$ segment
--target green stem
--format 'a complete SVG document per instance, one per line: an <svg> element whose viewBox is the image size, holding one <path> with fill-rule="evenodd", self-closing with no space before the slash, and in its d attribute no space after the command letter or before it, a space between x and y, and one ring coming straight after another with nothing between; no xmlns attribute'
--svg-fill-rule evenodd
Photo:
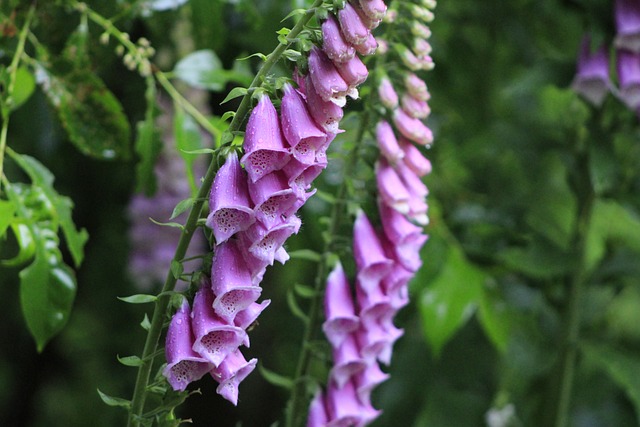
<svg viewBox="0 0 640 427"><path fill-rule="evenodd" d="M170 293L175 287L177 279L170 270L160 295L156 301L142 355L142 363L139 368L135 385L128 422L129 427L138 427L142 417L150 375L153 363L152 355L156 353L158 344L163 327L164 316L167 310L170 298ZM321 4L323 0L316 0L310 9L299 20L289 34L284 42L280 43L268 57L250 85L248 93L244 96L227 132L232 137L233 133L239 129L249 111L251 90L261 86L266 75L280 58L282 54L295 39L313 15L314 9ZM214 156L210 164L193 206L190 212L173 258L173 262L181 262L185 255L189 244L200 217L204 201L208 199L208 195L217 169L217 164ZM90 18L114 34L113 27L111 23L92 11L88 10L85 5L83 12L88 13ZM162 74L156 74L163 86L173 88ZM231 139L227 141L221 141L221 146L230 143ZM191 105L180 96L179 100L184 100L185 104Z"/></svg>
<svg viewBox="0 0 640 427"><path fill-rule="evenodd" d="M8 134L9 118L11 111L11 100L16 82L18 67L22 56L24 52L25 45L31 22L35 12L35 5L32 4L29 10L23 27L20 33L15 53L9 66L9 81L7 89L6 96L2 101L1 109L2 125L0 132L0 176L3 176L3 172L4 156L7 145Z"/></svg>
<svg viewBox="0 0 640 427"><path fill-rule="evenodd" d="M578 201L578 214L574 238L574 245L576 264L570 282L569 298L566 316L566 326L560 360L561 375L559 381L559 391L554 427L564 427L568 425L577 358L581 316L581 306L586 285L588 279L586 257L587 235L595 200L595 195L590 175L588 151L583 144L579 143L576 156L576 165L578 169L574 179L574 186Z"/></svg>
<svg viewBox="0 0 640 427"><path fill-rule="evenodd" d="M308 375L312 354L312 342L314 341L320 325L322 304L330 260L334 243L333 238L337 236L343 221L343 217L346 212L345 205L348 187L344 179L336 193L336 200L332 209L328 232L329 239L325 243L324 249L318 267L314 288L314 295L309 308L309 320L306 324L295 374L293 387L289 401L285 427L294 427L303 425L304 420L302 416L307 412L306 383L305 379ZM352 176L359 158L358 152L366 129L368 125L368 114L365 113L360 124L355 145L343 172L344 177Z"/></svg>

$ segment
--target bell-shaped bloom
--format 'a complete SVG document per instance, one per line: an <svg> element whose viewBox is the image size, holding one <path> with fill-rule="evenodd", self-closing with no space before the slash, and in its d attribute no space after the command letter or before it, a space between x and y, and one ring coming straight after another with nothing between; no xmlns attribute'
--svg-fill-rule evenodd
<svg viewBox="0 0 640 427"><path fill-rule="evenodd" d="M635 52L640 52L640 3L635 0L616 0L615 5L615 16L617 32L615 43L616 47L620 49L626 49Z"/></svg>
<svg viewBox="0 0 640 427"><path fill-rule="evenodd" d="M401 105L403 110L410 116L414 118L423 119L429 116L431 112L430 108L427 102L414 97L407 93L404 93L401 99Z"/></svg>
<svg viewBox="0 0 640 427"><path fill-rule="evenodd" d="M326 427L328 421L328 417L327 412L325 405L325 400L324 395L321 389L318 389L310 403L306 427Z"/></svg>
<svg viewBox="0 0 640 427"><path fill-rule="evenodd" d="M419 232L407 234L399 243L394 243L389 240L384 241L383 244L386 249L387 256L391 258L402 265L403 267L412 272L416 272L422 265L422 260L420 254L421 248L428 239L427 235Z"/></svg>
<svg viewBox="0 0 640 427"><path fill-rule="evenodd" d="M407 287L405 282L402 286L397 286L394 288L391 287L392 291L388 293L388 296L392 307L398 311L410 303L409 298L408 285ZM413 276L406 280L408 282ZM386 286L383 281L383 286L388 287Z"/></svg>
<svg viewBox="0 0 640 427"><path fill-rule="evenodd" d="M367 330L375 324L388 317L393 317L397 311L392 306L389 299L382 290L382 284L380 283L376 286L369 287L365 289L362 285L362 282L357 276L356 281L356 297L358 308L358 314L360 318L362 329Z"/></svg>
<svg viewBox="0 0 640 427"><path fill-rule="evenodd" d="M387 10L387 6L383 0L358 0L361 9L364 14L371 19L380 20L384 17Z"/></svg>
<svg viewBox="0 0 640 427"><path fill-rule="evenodd" d="M240 234L241 243L251 255L259 260L272 265L276 258L278 252L284 243L292 234L296 234L299 230L301 223L300 219L294 215L292 215L274 227L268 229L259 223L255 223L244 232Z"/></svg>
<svg viewBox="0 0 640 427"><path fill-rule="evenodd" d="M196 294L193 302L192 321L192 326L195 338L193 346L193 350L216 367L231 353L237 349L241 344L248 344L248 338L246 332L242 329L232 324L226 322L214 313L213 306L213 294L209 286L204 285Z"/></svg>
<svg viewBox="0 0 640 427"><path fill-rule="evenodd" d="M428 210L428 206L425 198L421 197L417 197L412 195L409 199L409 212L406 214L409 219L422 226L428 225L429 219L427 214Z"/></svg>
<svg viewBox="0 0 640 427"><path fill-rule="evenodd" d="M369 402L373 389L390 378L389 374L383 372L377 363L372 363L364 370L355 375L354 382L358 398L362 402Z"/></svg>
<svg viewBox="0 0 640 427"><path fill-rule="evenodd" d="M617 66L619 85L619 95L623 102L629 106L629 108L635 109L640 106L640 55L626 50L619 50L617 58Z"/></svg>
<svg viewBox="0 0 640 427"><path fill-rule="evenodd" d="M291 147L294 158L303 163L312 164L315 159L315 151L325 144L327 136L326 133L319 129L309 112L304 101L298 92L290 84L285 84L284 89L284 94L281 105L281 120L283 132L287 141Z"/></svg>
<svg viewBox="0 0 640 427"><path fill-rule="evenodd" d="M412 73L410 73L405 76L404 81L406 91L414 97L421 100L426 101L430 100L430 94L427 87L426 83L419 77Z"/></svg>
<svg viewBox="0 0 640 427"><path fill-rule="evenodd" d="M390 124L385 121L380 121L376 126L376 138L378 146L382 155L386 158L389 163L394 165L401 161L405 155L403 150L400 147L397 139Z"/></svg>
<svg viewBox="0 0 640 427"><path fill-rule="evenodd" d="M347 43L343 36L338 22L332 14L329 14L328 18L323 22L321 27L323 39L323 43L322 48L325 53L334 63L347 61L355 56L355 48L349 43Z"/></svg>
<svg viewBox="0 0 640 427"><path fill-rule="evenodd" d="M379 285L380 280L389 272L392 266L392 261L386 257L380 240L375 230L364 212L361 210L357 213L354 225L353 251L358 273L359 281L366 290Z"/></svg>
<svg viewBox="0 0 640 427"><path fill-rule="evenodd" d="M339 123L344 114L342 108L330 101L326 101L321 98L316 89L309 74L305 79L306 84L305 85L308 89L306 96L308 110L318 126L326 132L334 134L341 132L339 129Z"/></svg>
<svg viewBox="0 0 640 427"><path fill-rule="evenodd" d="M240 251L236 240L230 240L216 247L212 263L211 278L212 290L215 297L212 307L217 315L230 324L237 314L255 302L260 296L262 289L252 283L251 273Z"/></svg>
<svg viewBox="0 0 640 427"><path fill-rule="evenodd" d="M391 110L398 106L398 96L390 80L386 75L380 81L378 88L378 95L382 104L386 107Z"/></svg>
<svg viewBox="0 0 640 427"><path fill-rule="evenodd" d="M278 118L277 112L270 99L267 95L262 95L252 112L247 124L243 146L245 154L241 160L251 181L255 182L263 176L275 170L281 169L288 161L290 157L289 152L285 145Z"/></svg>
<svg viewBox="0 0 640 427"><path fill-rule="evenodd" d="M414 53L419 57L424 55L428 55L432 52L432 48L430 44L427 40L420 38L415 38L414 41L413 46L412 48Z"/></svg>
<svg viewBox="0 0 640 427"><path fill-rule="evenodd" d="M393 111L393 121L395 126L404 137L420 145L430 145L433 141L433 135L431 130L418 119L410 116L400 108Z"/></svg>
<svg viewBox="0 0 640 427"><path fill-rule="evenodd" d="M394 327L389 319L384 326L379 323L368 325L366 329L361 329L355 333L357 344L360 349L361 357L369 364L373 363L376 359L386 365L390 364L394 342L404 334L403 330Z"/></svg>
<svg viewBox="0 0 640 427"><path fill-rule="evenodd" d="M572 88L579 94L596 106L600 106L611 88L609 73L608 55L604 45L600 47L597 51L592 53L590 47L590 37L585 37L582 42L577 67L577 73L572 84Z"/></svg>
<svg viewBox="0 0 640 427"><path fill-rule="evenodd" d="M354 335L348 335L343 340L339 347L333 347L333 360L334 364L329 376L333 379L338 387L343 387L356 373L365 369L367 364L361 355Z"/></svg>
<svg viewBox="0 0 640 427"><path fill-rule="evenodd" d="M274 171L254 183L249 182L249 193L254 204L254 211L257 220L263 224L266 228L270 228L281 222L282 218L286 216L296 201L296 196L290 187L286 175L281 171Z"/></svg>
<svg viewBox="0 0 640 427"><path fill-rule="evenodd" d="M272 301L268 299L260 303L255 302L251 304L246 308L242 311L238 312L234 319L234 325L239 327L245 330L249 328L256 321L259 316L270 303Z"/></svg>
<svg viewBox="0 0 640 427"><path fill-rule="evenodd" d="M431 173L432 167L431 162L427 158L423 156L419 149L410 142L403 138L399 138L399 143L405 154L403 160L406 166L412 170L417 176L422 177L430 173Z"/></svg>
<svg viewBox="0 0 640 427"><path fill-rule="evenodd" d="M214 368L210 371L210 375L219 383L216 392L237 407L238 397L238 389L239 385L255 368L258 360L254 358L247 362L243 355L238 349L227 356L219 366Z"/></svg>
<svg viewBox="0 0 640 427"><path fill-rule="evenodd" d="M350 88L355 88L366 80L368 76L368 71L366 66L358 56L354 56L354 58L344 62L335 64L336 68Z"/></svg>
<svg viewBox="0 0 640 427"><path fill-rule="evenodd" d="M326 162L322 163L317 162L311 165L304 164L294 159L291 160L287 166L283 169L288 178L288 183L298 198L307 198L307 191L311 186L312 183L327 166ZM315 156L317 160L318 151Z"/></svg>
<svg viewBox="0 0 640 427"><path fill-rule="evenodd" d="M323 323L322 328L328 340L334 348L339 347L347 336L358 329L359 325L359 318L355 315L355 311L349 283L341 264L338 262L327 278L326 288L324 302L325 317L326 321Z"/></svg>
<svg viewBox="0 0 640 427"><path fill-rule="evenodd" d="M329 423L326 424L326 427L343 427L363 425L363 407L357 396L355 388L351 381L347 382L344 386L340 386L331 381L330 382L327 389L326 403L329 416Z"/></svg>
<svg viewBox="0 0 640 427"><path fill-rule="evenodd" d="M218 171L214 179L210 194L210 212L206 220L206 225L212 229L216 241L219 245L237 232L247 229L256 220L249 198L246 175L240 164L236 153L232 152L227 158L224 164Z"/></svg>
<svg viewBox="0 0 640 427"><path fill-rule="evenodd" d="M358 45L366 41L370 34L370 31L364 23L355 8L347 1L344 8L338 11L338 18L344 39L349 43L353 45Z"/></svg>
<svg viewBox="0 0 640 427"><path fill-rule="evenodd" d="M378 189L382 202L401 213L406 214L410 212L410 202L411 196L400 178L395 171L384 158L381 158L376 166L376 179Z"/></svg>
<svg viewBox="0 0 640 427"><path fill-rule="evenodd" d="M184 391L189 383L199 380L203 376L210 370L212 366L209 362L193 351L192 347L194 339L191 328L190 308L188 303L185 299L180 308L172 318L167 332L165 350L167 364L162 373L167 379L172 388L177 391Z"/></svg>
<svg viewBox="0 0 640 427"><path fill-rule="evenodd" d="M331 101L342 108L346 103L346 96L349 91L349 87L337 70L332 61L318 48L314 46L311 50L309 56L309 75L318 94L324 101Z"/></svg>
<svg viewBox="0 0 640 427"><path fill-rule="evenodd" d="M409 70L414 71L418 71L422 69L422 65L419 58L409 49L403 45L397 44L394 47L400 57L402 62Z"/></svg>
<svg viewBox="0 0 640 427"><path fill-rule="evenodd" d="M413 171L413 170L406 166L404 162L400 162L395 168L398 175L411 195L423 198L427 196L429 192L427 187L417 175Z"/></svg>
<svg viewBox="0 0 640 427"><path fill-rule="evenodd" d="M381 286L386 295L393 297L397 293L399 288L406 288L410 280L414 277L414 273L406 269L399 263L394 263L394 266L381 282ZM391 301L392 304L395 308L394 301Z"/></svg>

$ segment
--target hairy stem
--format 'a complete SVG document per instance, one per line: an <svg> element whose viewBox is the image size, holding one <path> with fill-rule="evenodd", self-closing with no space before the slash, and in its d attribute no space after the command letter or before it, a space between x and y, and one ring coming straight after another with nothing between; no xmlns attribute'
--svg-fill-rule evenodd
<svg viewBox="0 0 640 427"><path fill-rule="evenodd" d="M564 427L568 425L578 349L578 344L580 327L582 298L588 278L586 260L586 244L588 230L595 200L595 195L590 175L588 151L581 140L576 150L576 173L574 177L574 188L578 201L578 215L576 223L573 246L575 251L575 268L569 282L569 297L566 315L566 326L561 353L559 387L559 392L555 414L554 427Z"/></svg>
<svg viewBox="0 0 640 427"><path fill-rule="evenodd" d="M152 355L156 353L163 326L164 317L170 300L170 293L175 287L177 279L170 270L160 295L156 301L142 355L142 363L139 368L128 420L128 426L135 427L139 426L142 418L148 385L153 362ZM310 9L305 12L285 39L268 55L266 60L256 75L225 133L231 137L225 141L225 134L219 144L223 146L231 142L233 138L233 133L239 129L250 109L250 97L253 89L261 86L266 75L280 58L285 49L292 43L313 15L314 9L320 5L322 1L316 0ZM217 163L214 156L210 164L193 206L190 212L172 262L181 262L185 255L201 214L201 210L210 190L217 168ZM93 21L104 24L103 28L110 28L113 35L113 27L110 22L94 13L85 11ZM162 73L155 73L156 77L165 89L173 87ZM191 105L180 96L177 100L174 96L179 95L175 89L169 93L181 106ZM190 115L194 111L187 111Z"/></svg>
<svg viewBox="0 0 640 427"><path fill-rule="evenodd" d="M6 92L6 96L1 102L1 108L2 126L0 132L0 176L3 176L3 172L4 156L7 145L9 120L12 104L12 98L16 82L18 68L23 54L28 33L35 10L35 5L31 4L24 24L19 36L17 47L9 67L9 80Z"/></svg>
<svg viewBox="0 0 640 427"><path fill-rule="evenodd" d="M329 238L325 243L322 255L318 265L314 287L314 295L309 308L309 320L306 324L294 379L293 387L289 401L285 427L295 427L303 425L304 421L303 416L307 412L306 383L305 379L308 375L312 354L312 348L311 343L316 339L316 335L320 326L322 302L326 285L326 277L328 273L330 258L334 244L333 238L337 236L343 221L346 210L347 184L344 179L336 192L336 199L332 209L328 231ZM365 113L360 124L354 147L349 155L342 176L347 177L353 174L359 158L358 152L365 132L368 126L368 114Z"/></svg>

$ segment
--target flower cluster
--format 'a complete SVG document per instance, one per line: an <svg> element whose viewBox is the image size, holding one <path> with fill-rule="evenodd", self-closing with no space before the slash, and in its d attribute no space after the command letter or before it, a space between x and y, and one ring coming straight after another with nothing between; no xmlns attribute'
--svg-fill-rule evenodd
<svg viewBox="0 0 640 427"><path fill-rule="evenodd" d="M255 368L256 358L247 362L239 350L240 345L250 346L246 330L271 301L257 302L261 294L260 284L267 267L277 261L284 263L290 258L283 246L286 240L300 229L301 221L296 214L315 190L311 189L312 182L327 165L326 150L338 132L347 95L355 99L358 95L357 86L368 78L368 70L356 53L373 54L378 46L370 31L379 23L386 8L383 1L348 2L335 16L331 15L322 23L323 48L313 46L309 53L309 73L304 76L294 73L297 89L290 84L284 85L279 115L269 96L262 94L252 112L246 127L242 159L233 151L218 172L212 186L206 224L212 231L216 242L210 281L204 284L196 294L192 311L186 302L172 319L167 337L165 375L174 389L183 391L189 383L203 377L208 371L220 384L216 391L232 403L237 404L239 382Z"/></svg>
<svg viewBox="0 0 640 427"><path fill-rule="evenodd" d="M325 393L320 390L314 397L309 411L308 427L365 425L377 418L380 412L371 405L371 391L388 377L377 363L390 364L393 344L404 332L393 325L394 314L408 303L408 284L421 265L420 250L427 238L421 227L428 223L426 198L428 191L421 178L431 171L431 164L422 154L417 146L429 146L433 140L432 131L421 121L431 113L427 102L430 97L425 82L413 72L434 67L429 56L430 67L423 66L430 52L428 27L421 23L413 21L410 28L425 28L413 39L413 48L395 47L394 52L399 52L408 70L394 78L402 82L402 90L399 96L390 77L383 73L378 80L377 94L386 111L375 127L375 137L381 155L376 165L376 176L379 194L378 201L381 230L376 230L364 212L360 210L356 217L353 234L353 252L356 264L355 294L353 298L348 280L339 262L328 277L325 296L325 322L322 327L333 350L333 366ZM413 4L409 6L413 16L428 22L434 18L430 9ZM412 53L411 67L406 64L408 51ZM426 2L430 8L434 6L433 2Z"/></svg>
<svg viewBox="0 0 640 427"><path fill-rule="evenodd" d="M595 52L591 52L591 42L588 36L583 39L578 59L577 72L573 82L572 87L589 102L596 106L601 106L610 91L631 109L638 112L640 108L640 3L634 0L617 0L615 4L615 17L617 33L614 42L616 53L616 65L618 86L617 90L611 82L609 75L609 57L607 45L602 44Z"/></svg>

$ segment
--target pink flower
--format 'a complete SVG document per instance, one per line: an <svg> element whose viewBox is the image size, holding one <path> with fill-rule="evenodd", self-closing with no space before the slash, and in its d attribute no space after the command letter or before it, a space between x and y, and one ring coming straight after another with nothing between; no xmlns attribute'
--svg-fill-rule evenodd
<svg viewBox="0 0 640 427"><path fill-rule="evenodd" d="M390 80L386 75L380 81L378 88L378 95L381 101L384 106L391 110L398 106L398 96Z"/></svg>
<svg viewBox="0 0 640 427"><path fill-rule="evenodd" d="M349 91L349 87L337 70L332 62L321 50L314 46L311 50L309 57L309 69L311 80L319 96L325 101L331 101L343 108L346 103L346 96Z"/></svg>
<svg viewBox="0 0 640 427"><path fill-rule="evenodd" d="M392 265L392 261L386 257L383 247L375 230L364 212L361 210L357 212L354 228L353 250L360 282L365 289L370 289L378 285L380 281L389 271Z"/></svg>
<svg viewBox="0 0 640 427"><path fill-rule="evenodd" d="M404 93L401 100L402 109L410 116L414 118L423 119L429 116L430 112L431 112L430 108L426 102L415 97L410 95L409 93Z"/></svg>
<svg viewBox="0 0 640 427"><path fill-rule="evenodd" d="M338 262L327 278L324 303L325 315L326 320L323 324L322 328L327 338L333 347L339 347L349 334L353 333L358 328L360 323L358 318L355 314L355 310L348 280L342 268L342 265Z"/></svg>
<svg viewBox="0 0 640 427"><path fill-rule="evenodd" d="M390 164L395 164L401 161L404 156L404 152L400 147L390 124L385 121L379 121L376 127L376 138L378 146L382 155L387 159Z"/></svg>
<svg viewBox="0 0 640 427"><path fill-rule="evenodd" d="M396 109L393 113L393 121L395 126L404 137L420 145L430 145L433 141L433 135L431 130L418 119L410 116L401 109Z"/></svg>
<svg viewBox="0 0 640 427"><path fill-rule="evenodd" d="M621 99L626 103L629 108L635 109L640 106L640 53L635 53L625 50L620 50L618 53L617 65L619 85L620 86L619 95Z"/></svg>
<svg viewBox="0 0 640 427"><path fill-rule="evenodd" d="M290 187L286 176L283 171L276 171L262 177L259 181L253 183L249 183L249 192L254 206L255 218L267 228L270 228L281 222L283 218L289 216L292 208L295 204L297 200L296 195Z"/></svg>
<svg viewBox="0 0 640 427"><path fill-rule="evenodd" d="M236 350L227 356L219 366L214 368L210 372L211 376L219 383L216 392L237 407L238 395L238 387L241 381L245 379L255 368L257 364L257 359L253 358L248 363L239 350Z"/></svg>
<svg viewBox="0 0 640 427"><path fill-rule="evenodd" d="M627 49L634 52L640 52L640 4L635 0L616 0L615 5L615 15L617 31L615 42L616 47L620 49Z"/></svg>
<svg viewBox="0 0 640 427"><path fill-rule="evenodd" d="M609 77L609 72L608 55L605 46L601 46L596 52L591 53L589 37L585 37L582 42L577 67L577 72L572 84L572 88L595 106L600 106L611 89L611 85Z"/></svg>
<svg viewBox="0 0 640 427"><path fill-rule="evenodd" d="M354 8L349 2L346 2L344 8L338 11L338 18L344 39L349 43L353 45L357 45L366 41L370 34L369 30L363 22L360 16Z"/></svg>
<svg viewBox="0 0 640 427"><path fill-rule="evenodd" d="M338 22L334 16L330 14L327 19L321 25L323 40L323 44L322 48L325 53L334 63L347 61L355 56L355 50L352 44L346 42L343 36Z"/></svg>

